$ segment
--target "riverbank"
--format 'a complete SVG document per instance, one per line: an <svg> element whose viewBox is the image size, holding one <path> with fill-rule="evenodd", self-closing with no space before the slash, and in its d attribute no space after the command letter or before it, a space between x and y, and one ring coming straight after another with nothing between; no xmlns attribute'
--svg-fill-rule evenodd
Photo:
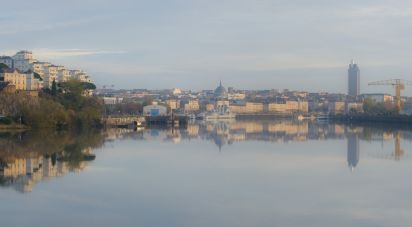
<svg viewBox="0 0 412 227"><path fill-rule="evenodd" d="M31 128L27 126L22 124L16 124L12 123L14 124L0 124L0 130L27 130Z"/></svg>
<svg viewBox="0 0 412 227"><path fill-rule="evenodd" d="M402 115L373 115L363 114L360 114L356 115L330 115L329 118L330 120L338 122L359 123L367 122L368 123L376 123L397 124L403 124L412 125L412 116Z"/></svg>
<svg viewBox="0 0 412 227"><path fill-rule="evenodd" d="M251 114L236 114L236 120L267 120L286 119L297 119L298 117L299 116L295 114L291 114L273 113L253 113Z"/></svg>

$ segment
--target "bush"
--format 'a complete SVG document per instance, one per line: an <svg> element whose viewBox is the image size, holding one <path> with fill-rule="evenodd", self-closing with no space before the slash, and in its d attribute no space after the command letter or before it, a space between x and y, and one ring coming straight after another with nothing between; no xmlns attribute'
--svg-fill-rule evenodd
<svg viewBox="0 0 412 227"><path fill-rule="evenodd" d="M9 125L13 123L12 119L8 117L4 117L0 118L0 124L2 124Z"/></svg>

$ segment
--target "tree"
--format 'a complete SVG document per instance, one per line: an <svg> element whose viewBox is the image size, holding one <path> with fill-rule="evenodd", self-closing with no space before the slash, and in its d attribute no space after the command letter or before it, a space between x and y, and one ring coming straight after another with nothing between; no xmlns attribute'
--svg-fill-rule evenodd
<svg viewBox="0 0 412 227"><path fill-rule="evenodd" d="M39 79L37 80L43 81L42 77L40 76L41 75L35 72L33 72L34 78Z"/></svg>
<svg viewBox="0 0 412 227"><path fill-rule="evenodd" d="M363 107L365 113L376 115L376 114L380 115L381 114L396 114L396 106L391 102L376 102L373 100L369 98L368 98L364 100Z"/></svg>
<svg viewBox="0 0 412 227"><path fill-rule="evenodd" d="M55 80L53 80L51 88L51 94L52 96L56 96L57 94L57 85Z"/></svg>
<svg viewBox="0 0 412 227"><path fill-rule="evenodd" d="M9 68L6 64L2 63L0 63L0 71L2 71L4 69L9 69Z"/></svg>

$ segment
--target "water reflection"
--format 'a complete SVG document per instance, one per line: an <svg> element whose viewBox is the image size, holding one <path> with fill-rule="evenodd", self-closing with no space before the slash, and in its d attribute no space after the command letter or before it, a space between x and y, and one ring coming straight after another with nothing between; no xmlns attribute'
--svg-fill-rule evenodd
<svg viewBox="0 0 412 227"><path fill-rule="evenodd" d="M127 129L112 129L102 132L88 132L80 133L40 131L5 133L0 133L0 186L14 189L20 192L31 192L34 186L39 182L63 176L71 172L78 172L84 170L88 163L94 159L93 149L101 146L106 142L127 139L150 142L173 143L191 142L199 140L213 142L220 152L224 152L226 146L247 141L263 141L273 143L302 143L319 140L346 140L347 165L352 172L358 167L361 160L361 142L381 141L382 143L390 141L394 142L390 149L378 149L371 154L370 150L366 155L373 158L395 160L399 161L407 157L407 152L402 146L402 140L412 140L412 130L375 125L371 126L358 126L339 124L327 124L315 122L269 121L234 121L232 122L193 122L183 129L140 129L136 131Z"/></svg>
<svg viewBox="0 0 412 227"><path fill-rule="evenodd" d="M31 192L34 186L39 182L57 177L63 176L70 172L78 172L84 169L89 161L91 161L96 157L92 153L92 149L102 145L104 140L102 135L98 133L92 132L78 134L66 132L33 131L27 132L14 132L0 133L0 185L4 187L9 187L21 192Z"/></svg>
<svg viewBox="0 0 412 227"><path fill-rule="evenodd" d="M303 142L313 140L347 140L347 165L352 171L358 166L360 159L360 141L364 141L368 142L377 141L386 142L392 140L394 141L394 146L390 153L382 153L380 150L368 155L373 157L385 159L400 160L405 156L405 152L401 147L401 140L412 140L412 132L408 129L403 129L398 126L378 125L359 125L329 124L314 122L276 121L234 121L230 122L194 122L190 124L184 129L147 129L136 132L125 129L108 131L108 137L113 139L128 138L132 138L136 140L159 141L178 143L184 140L198 139L208 141L213 141L221 152L225 146L244 141L261 141L277 143L282 143Z"/></svg>
<svg viewBox="0 0 412 227"><path fill-rule="evenodd" d="M357 134L349 133L347 136L347 160L349 168L353 171L354 169L357 165L359 161L359 138Z"/></svg>

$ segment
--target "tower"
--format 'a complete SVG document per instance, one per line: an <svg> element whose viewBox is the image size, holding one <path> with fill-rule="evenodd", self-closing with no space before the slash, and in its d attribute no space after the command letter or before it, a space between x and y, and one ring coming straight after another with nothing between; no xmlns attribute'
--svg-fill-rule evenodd
<svg viewBox="0 0 412 227"><path fill-rule="evenodd" d="M355 97L357 97L360 93L360 70L358 66L353 59L352 61L349 65L348 74L348 96Z"/></svg>

